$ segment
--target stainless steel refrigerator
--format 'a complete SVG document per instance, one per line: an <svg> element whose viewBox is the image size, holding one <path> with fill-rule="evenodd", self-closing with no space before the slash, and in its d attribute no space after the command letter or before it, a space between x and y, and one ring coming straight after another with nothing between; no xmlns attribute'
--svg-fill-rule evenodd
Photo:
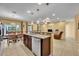
<svg viewBox="0 0 79 59"><path fill-rule="evenodd" d="M0 36L3 36L4 34L4 25L2 23L0 26Z"/></svg>
<svg viewBox="0 0 79 59"><path fill-rule="evenodd" d="M2 40L2 36L4 36L4 25L2 24L0 24L0 40Z"/></svg>

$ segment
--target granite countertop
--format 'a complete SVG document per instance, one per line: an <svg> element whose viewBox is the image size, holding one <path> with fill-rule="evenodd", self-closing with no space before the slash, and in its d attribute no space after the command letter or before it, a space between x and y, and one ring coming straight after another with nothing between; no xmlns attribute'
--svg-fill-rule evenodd
<svg viewBox="0 0 79 59"><path fill-rule="evenodd" d="M26 35L27 35L38 38L44 39L50 37L50 35L46 35L36 34L30 33L26 33Z"/></svg>

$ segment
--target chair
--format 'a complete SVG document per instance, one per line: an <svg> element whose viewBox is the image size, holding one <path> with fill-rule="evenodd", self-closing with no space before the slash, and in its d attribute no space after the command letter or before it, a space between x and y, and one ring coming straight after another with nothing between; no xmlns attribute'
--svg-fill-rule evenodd
<svg viewBox="0 0 79 59"><path fill-rule="evenodd" d="M8 40L7 41L8 45L11 43L16 43L17 38L16 35L8 35Z"/></svg>
<svg viewBox="0 0 79 59"><path fill-rule="evenodd" d="M54 34L54 39L61 39L63 32L62 31L58 34Z"/></svg>
<svg viewBox="0 0 79 59"><path fill-rule="evenodd" d="M23 40L23 34L18 34L17 37L17 41L19 41Z"/></svg>

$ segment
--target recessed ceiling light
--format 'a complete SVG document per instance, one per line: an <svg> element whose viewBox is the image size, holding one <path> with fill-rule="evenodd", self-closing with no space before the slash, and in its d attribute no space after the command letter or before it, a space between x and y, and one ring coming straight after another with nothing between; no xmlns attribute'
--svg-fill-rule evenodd
<svg viewBox="0 0 79 59"><path fill-rule="evenodd" d="M30 9L29 11L28 9L27 13L31 13Z"/></svg>
<svg viewBox="0 0 79 59"><path fill-rule="evenodd" d="M57 18L58 21L60 18Z"/></svg>
<svg viewBox="0 0 79 59"><path fill-rule="evenodd" d="M38 5L42 5L42 3L38 3Z"/></svg>
<svg viewBox="0 0 79 59"><path fill-rule="evenodd" d="M49 5L49 3L46 3L46 5Z"/></svg>
<svg viewBox="0 0 79 59"><path fill-rule="evenodd" d="M48 17L45 19L50 19Z"/></svg>
<svg viewBox="0 0 79 59"><path fill-rule="evenodd" d="M53 13L52 16L55 16L57 14Z"/></svg>
<svg viewBox="0 0 79 59"><path fill-rule="evenodd" d="M37 24L39 24L39 20L37 20Z"/></svg>

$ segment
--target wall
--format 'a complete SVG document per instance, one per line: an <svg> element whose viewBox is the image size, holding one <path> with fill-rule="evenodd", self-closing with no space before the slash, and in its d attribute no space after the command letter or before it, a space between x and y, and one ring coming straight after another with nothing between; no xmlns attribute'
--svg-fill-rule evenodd
<svg viewBox="0 0 79 59"><path fill-rule="evenodd" d="M8 24L15 23L21 25L21 21L14 20L8 19L1 19L0 22L5 23L3 24Z"/></svg>
<svg viewBox="0 0 79 59"><path fill-rule="evenodd" d="M32 30L35 31L37 31L37 24L33 24L32 26Z"/></svg>
<svg viewBox="0 0 79 59"><path fill-rule="evenodd" d="M76 33L75 31L76 40L79 41L79 15L75 16L75 26L76 24L75 28L76 27L75 29Z"/></svg>
<svg viewBox="0 0 79 59"><path fill-rule="evenodd" d="M27 23L28 22L19 20L11 18L6 19L8 18L2 18L4 19L0 19L0 23L1 22L4 24L15 24L20 26L21 28L21 33L25 33L27 30L26 26L27 28Z"/></svg>
<svg viewBox="0 0 79 59"><path fill-rule="evenodd" d="M48 29L52 29L53 31L55 24L54 23L50 23L47 25Z"/></svg>
<svg viewBox="0 0 79 59"><path fill-rule="evenodd" d="M47 32L47 24L41 24L41 32Z"/></svg>
<svg viewBox="0 0 79 59"><path fill-rule="evenodd" d="M53 30L58 29L62 31L65 29L65 22L59 22L55 23L43 24L40 25L41 31L42 32L48 32L48 29L52 29ZM33 26L33 30L37 30L37 24L36 24L31 25Z"/></svg>
<svg viewBox="0 0 79 59"><path fill-rule="evenodd" d="M24 21L22 25L23 25L22 29L23 27L23 33L26 33L27 29L26 27L27 27L26 21L25 23Z"/></svg>
<svg viewBox="0 0 79 59"><path fill-rule="evenodd" d="M72 22L68 22L66 25L65 30L65 39L68 40L75 40L75 31L76 33L75 28L75 21L70 21Z"/></svg>

